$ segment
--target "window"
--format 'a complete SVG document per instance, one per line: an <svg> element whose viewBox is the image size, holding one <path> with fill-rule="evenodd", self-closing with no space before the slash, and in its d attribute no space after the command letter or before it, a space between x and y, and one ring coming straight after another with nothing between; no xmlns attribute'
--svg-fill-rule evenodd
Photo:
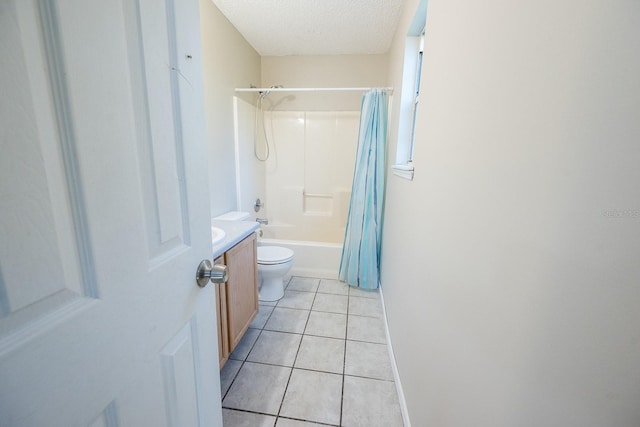
<svg viewBox="0 0 640 427"><path fill-rule="evenodd" d="M413 157L413 151L415 139L415 135L416 121L419 101L420 87L420 79L422 67L422 61L424 49L424 40L425 34L423 29L420 37L420 41L415 75L414 84L415 88L414 93L413 109L412 120L412 127L410 140L409 157L408 161L412 163Z"/></svg>
<svg viewBox="0 0 640 427"><path fill-rule="evenodd" d="M410 180L413 179L413 156L417 115L420 97L420 80L425 40L426 0L421 0L409 30L405 43L405 54L404 58L398 134L398 140L395 165L392 166L392 172L397 175Z"/></svg>

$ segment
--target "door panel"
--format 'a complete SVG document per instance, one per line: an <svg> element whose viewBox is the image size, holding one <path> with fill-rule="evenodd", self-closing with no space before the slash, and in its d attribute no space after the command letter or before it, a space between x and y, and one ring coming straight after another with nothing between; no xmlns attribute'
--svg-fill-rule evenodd
<svg viewBox="0 0 640 427"><path fill-rule="evenodd" d="M188 208L186 201L185 171L180 107L178 73L168 71L177 70L175 42L167 44L167 40L175 40L175 15L172 1L158 3L148 0L137 2L128 2L124 5L129 9L129 18L126 23L127 42L132 80L132 94L138 134L139 167L141 172L149 250L155 260L160 261L189 243ZM140 10L150 11L146 16L141 15Z"/></svg>
<svg viewBox="0 0 640 427"><path fill-rule="evenodd" d="M197 334L196 323L192 321L181 329L177 335L164 347L160 354L162 359L165 395L166 405L170 427L198 426L198 413L196 392L198 388L199 370L197 366L197 361L194 357L197 353L194 338Z"/></svg>
<svg viewBox="0 0 640 427"><path fill-rule="evenodd" d="M0 426L221 425L220 399L216 340L214 287L198 288L193 277L200 259L211 257L209 207L206 170L198 14L198 1L130 2L15 0L0 4L0 80L4 96L0 97L1 156L0 174Z"/></svg>
<svg viewBox="0 0 640 427"><path fill-rule="evenodd" d="M74 311L83 309L98 295L83 211L79 186L72 178L78 165L73 152L73 143L67 138L62 145L57 120L62 113L57 114L49 88L46 58L32 53L41 53L44 48L40 38L37 10L32 3L6 4L0 16L0 45L3 54L0 60L0 80L6 88L5 95L0 98L3 135L0 162L0 196L2 203L0 211L0 341L0 354L4 354L14 346L46 328L53 327ZM25 286L25 281L37 281L37 286Z"/></svg>

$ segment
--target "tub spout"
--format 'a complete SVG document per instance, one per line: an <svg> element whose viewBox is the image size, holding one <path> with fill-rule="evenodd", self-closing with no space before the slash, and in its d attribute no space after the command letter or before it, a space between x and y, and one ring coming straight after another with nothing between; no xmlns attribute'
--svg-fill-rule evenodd
<svg viewBox="0 0 640 427"><path fill-rule="evenodd" d="M269 222L268 219L264 218L256 218L256 221L262 225L268 225Z"/></svg>

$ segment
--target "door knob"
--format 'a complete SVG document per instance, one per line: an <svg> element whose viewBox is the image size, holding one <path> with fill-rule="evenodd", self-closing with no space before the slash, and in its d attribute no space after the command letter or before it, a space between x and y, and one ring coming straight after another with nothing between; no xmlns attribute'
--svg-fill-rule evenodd
<svg viewBox="0 0 640 427"><path fill-rule="evenodd" d="M196 275L196 280L199 287L204 288L210 281L214 283L225 283L228 279L228 269L226 265L212 265L211 261L205 259L199 264Z"/></svg>

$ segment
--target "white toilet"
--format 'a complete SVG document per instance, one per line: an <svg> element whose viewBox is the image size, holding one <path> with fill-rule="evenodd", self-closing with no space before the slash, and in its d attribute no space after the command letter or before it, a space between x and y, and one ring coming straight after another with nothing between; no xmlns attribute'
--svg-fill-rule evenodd
<svg viewBox="0 0 640 427"><path fill-rule="evenodd" d="M257 251L257 258L259 289L259 300L264 301L276 301L283 297L284 293L284 286L283 282L284 276L288 273L292 266L293 262L294 252L287 248L276 246L258 246ZM249 220L250 216L249 212L231 211L212 219L218 220L237 221L242 221Z"/></svg>
<svg viewBox="0 0 640 427"><path fill-rule="evenodd" d="M259 283L259 300L264 301L276 301L283 297L284 293L284 286L283 281L284 277L292 267L294 252L287 248L276 246L258 246L257 251L257 259Z"/></svg>

